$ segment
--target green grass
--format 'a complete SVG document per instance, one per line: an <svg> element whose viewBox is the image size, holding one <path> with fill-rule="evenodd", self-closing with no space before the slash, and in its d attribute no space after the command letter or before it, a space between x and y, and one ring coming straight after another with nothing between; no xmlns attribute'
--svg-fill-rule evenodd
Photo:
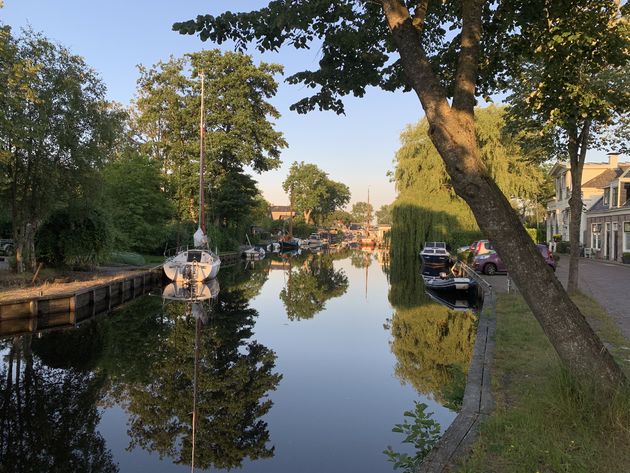
<svg viewBox="0 0 630 473"><path fill-rule="evenodd" d="M619 392L612 398L601 395L596 386L580 385L563 371L553 349L521 297L517 295L501 295L498 300L496 345L493 372L493 382L497 408L483 424L471 457L459 471L467 473L489 473L493 472L528 473L540 472L615 473L630 472L630 389ZM613 346L628 345L604 311L593 301L580 294L574 299L588 319L594 320L600 337ZM619 357L623 351L615 349L612 353ZM630 371L628 363L624 362L626 372Z"/></svg>
<svg viewBox="0 0 630 473"><path fill-rule="evenodd" d="M125 251L112 251L108 263L128 265L133 265L138 266L146 264L145 259L142 255L137 253Z"/></svg>

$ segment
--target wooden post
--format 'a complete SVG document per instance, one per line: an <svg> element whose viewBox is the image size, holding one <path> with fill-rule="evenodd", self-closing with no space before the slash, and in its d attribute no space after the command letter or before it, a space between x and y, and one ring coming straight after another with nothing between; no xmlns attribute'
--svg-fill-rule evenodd
<svg viewBox="0 0 630 473"><path fill-rule="evenodd" d="M38 300L36 299L34 299L30 301L30 315L33 317L37 317L38 313Z"/></svg>
<svg viewBox="0 0 630 473"><path fill-rule="evenodd" d="M108 307L108 311L111 311L112 301L111 302L112 289L111 282L107 287L107 293Z"/></svg>

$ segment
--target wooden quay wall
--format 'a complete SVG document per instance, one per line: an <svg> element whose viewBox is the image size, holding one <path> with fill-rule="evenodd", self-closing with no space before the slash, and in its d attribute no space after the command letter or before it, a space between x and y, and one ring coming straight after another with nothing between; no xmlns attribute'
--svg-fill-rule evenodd
<svg viewBox="0 0 630 473"><path fill-rule="evenodd" d="M138 297L149 293L151 289L161 284L163 275L161 266L159 267L114 279L105 283L83 288L75 292L41 296L14 300L0 303L0 337L13 336L24 333L38 332L47 329L57 328L67 325L73 325L81 320L112 309Z"/></svg>

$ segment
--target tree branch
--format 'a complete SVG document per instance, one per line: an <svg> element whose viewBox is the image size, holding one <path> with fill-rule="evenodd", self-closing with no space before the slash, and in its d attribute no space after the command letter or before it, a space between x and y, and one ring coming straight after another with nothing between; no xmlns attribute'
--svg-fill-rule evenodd
<svg viewBox="0 0 630 473"><path fill-rule="evenodd" d="M420 100L430 123L434 123L448 114L448 103L446 97L446 92L440 83L430 64L420 41L419 30L414 26L408 10L399 0L381 0L385 17L400 55L406 78L410 86L414 89Z"/></svg>
<svg viewBox="0 0 630 473"><path fill-rule="evenodd" d="M472 115L475 104L475 92L479 63L481 32L482 34L482 23L481 19L484 0L463 0L462 5L462 18L461 49L455 79L453 99L453 108L457 110L465 112Z"/></svg>
<svg viewBox="0 0 630 473"><path fill-rule="evenodd" d="M412 24L418 31L420 33L423 31L424 23L428 8L429 0L419 0L416 6L413 17Z"/></svg>

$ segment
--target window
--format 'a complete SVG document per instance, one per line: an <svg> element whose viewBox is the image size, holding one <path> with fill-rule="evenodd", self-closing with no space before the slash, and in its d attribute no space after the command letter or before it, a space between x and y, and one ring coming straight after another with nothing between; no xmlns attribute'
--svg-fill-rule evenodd
<svg viewBox="0 0 630 473"><path fill-rule="evenodd" d="M603 200L604 205L608 205L609 204L610 188L606 188L604 191Z"/></svg>
<svg viewBox="0 0 630 473"><path fill-rule="evenodd" d="M612 187L611 205L609 206L613 207L617 207L618 189L617 187L613 188Z"/></svg>
<svg viewBox="0 0 630 473"><path fill-rule="evenodd" d="M598 250L601 249L601 224L595 223L593 223L591 229L591 248Z"/></svg>
<svg viewBox="0 0 630 473"><path fill-rule="evenodd" d="M624 230L623 237L623 251L626 252L630 252L630 221L625 221L623 225L623 232Z"/></svg>

